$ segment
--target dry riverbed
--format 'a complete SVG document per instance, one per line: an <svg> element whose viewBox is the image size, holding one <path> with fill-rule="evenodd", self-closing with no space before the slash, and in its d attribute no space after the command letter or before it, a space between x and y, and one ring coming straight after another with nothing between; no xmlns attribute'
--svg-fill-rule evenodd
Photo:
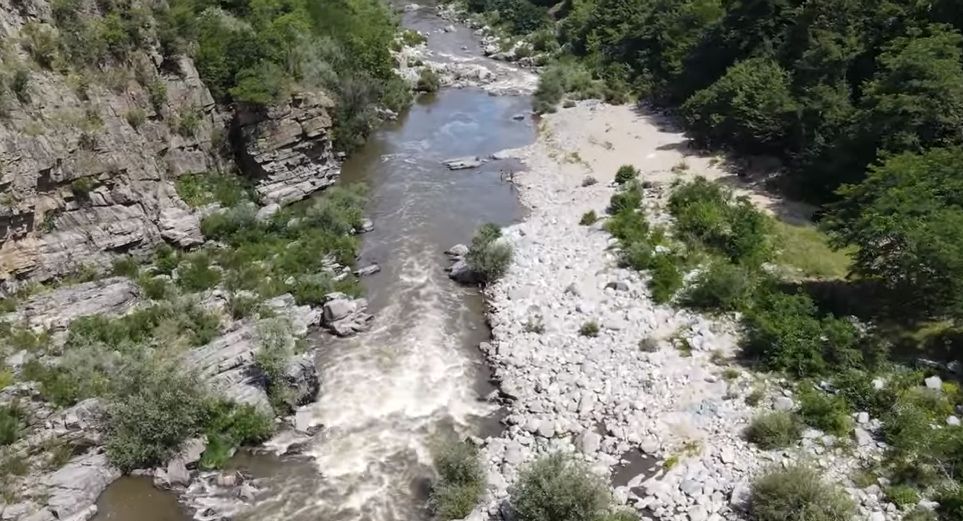
<svg viewBox="0 0 963 521"><path fill-rule="evenodd" d="M660 203L672 180L702 175L735 185L740 182L715 159L695 154L682 134L664 129L658 118L633 107L585 101L542 118L539 140L531 146L509 152L526 163L528 170L516 177L522 202L532 211L526 221L503 231L516 250L514 260L506 276L488 290L493 341L482 345L509 400L508 427L500 437L487 439L482 450L490 473L486 509L496 513L520 467L546 453L558 450L580 454L603 474L618 473L613 485L616 497L652 518L694 521L740 519L752 476L769 466L800 459L816 464L827 478L842 483L860 506L860 518L876 520L899 519L895 506L884 501L877 485L858 490L848 477L861 463L881 457L881 450L868 434L880 423L863 417L854 440L841 440L810 429L801 442L788 450L762 451L744 441L743 430L757 412L795 407L792 395L771 378L749 372L734 363L739 333L733 318L708 317L656 303L649 298L645 274L618 267L614 241L600 222L590 226L578 225L582 214L592 210L602 216L614 189L612 182L618 166L631 163L642 171L641 180L653 183L644 200L651 221L665 219ZM785 217L803 219L808 209L741 186L756 203ZM587 322L597 322L600 331L596 337L582 336L578 330ZM747 396L761 391L763 398L755 406L747 404ZM599 182L583 187L586 176ZM621 468L628 460L635 462L628 470Z"/></svg>

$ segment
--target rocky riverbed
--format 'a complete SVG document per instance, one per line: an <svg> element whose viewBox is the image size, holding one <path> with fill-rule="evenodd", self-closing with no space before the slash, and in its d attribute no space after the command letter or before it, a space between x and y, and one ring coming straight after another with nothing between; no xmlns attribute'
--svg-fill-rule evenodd
<svg viewBox="0 0 963 521"><path fill-rule="evenodd" d="M859 490L848 477L860 463L879 459L882 449L871 433L880 422L860 416L853 440L843 440L809 429L800 444L787 450L763 451L745 442L742 432L755 412L796 407L792 395L779 381L738 368L732 361L740 335L731 317L710 318L651 301L643 274L617 267L615 242L599 223L582 227L578 222L585 211L603 214L615 186L611 182L618 164L631 162L642 171L642 179L654 184L644 203L652 220L666 219L660 210L663 192L672 178L697 174L710 158L684 157L685 137L659 128L656 119L633 107L613 107L589 100L543 118L537 143L508 153L523 160L529 169L516 177L522 201L532 211L524 222L503 231L515 249L514 261L505 277L488 289L493 340L480 346L491 361L509 412L505 433L482 441L489 479L487 502L471 516L476 520L499 512L520 467L546 452L561 451L580 454L602 474L617 473L613 486L616 498L652 518L698 521L742 518L751 478L762 469L796 460L812 461L830 479L841 482L859 505L863 519L899 519L895 505L883 502L879 484ZM690 173L670 174L670 167L683 159L697 166ZM594 320L601 331L594 337L579 335L581 325ZM753 407L745 399L755 389L764 390L764 398ZM587 175L600 182L582 186Z"/></svg>

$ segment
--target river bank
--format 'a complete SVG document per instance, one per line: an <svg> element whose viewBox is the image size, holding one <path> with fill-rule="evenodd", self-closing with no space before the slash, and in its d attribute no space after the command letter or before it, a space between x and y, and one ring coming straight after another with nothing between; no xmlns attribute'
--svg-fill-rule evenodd
<svg viewBox="0 0 963 521"><path fill-rule="evenodd" d="M641 171L640 180L649 183L643 204L654 223L666 218L661 201L672 181L701 175L740 186L756 203L789 220L806 218L806 208L747 188L726 172L717 159L696 154L682 133L667 130L664 120L637 108L585 101L541 118L539 138L533 145L506 153L523 161L528 169L516 177L522 203L531 210L526 220L503 231L516 253L506 276L488 289L493 341L481 344L509 401L504 435L485 440L483 454L489 470L488 513L497 514L520 467L542 454L558 450L579 453L602 474L617 473L613 486L616 498L655 519L741 519L751 478L763 468L795 460L812 461L828 479L843 483L866 519L898 519L895 506L881 501L879 487L859 490L848 477L860 464L880 458L881 450L871 441L854 446L810 429L797 447L765 452L745 442L742 432L757 411L793 408L793 398L776 379L746 371L731 362L737 350L738 331L732 318L704 316L651 301L644 274L618 267L613 240L601 222L585 227L578 222L588 210L603 216L614 189L613 177L620 164L632 164ZM580 327L587 322L596 322L601 330L595 338L579 334ZM760 388L764 397L755 405L747 404L747 396Z"/></svg>

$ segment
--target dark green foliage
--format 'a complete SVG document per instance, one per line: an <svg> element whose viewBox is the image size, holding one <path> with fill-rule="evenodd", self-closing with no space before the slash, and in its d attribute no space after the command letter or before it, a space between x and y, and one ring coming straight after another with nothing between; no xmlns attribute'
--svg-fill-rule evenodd
<svg viewBox="0 0 963 521"><path fill-rule="evenodd" d="M236 85L228 90L231 96L237 102L260 106L268 106L284 101L289 91L288 80L283 71L279 66L269 61L262 61L254 66L239 71L235 77Z"/></svg>
<svg viewBox="0 0 963 521"><path fill-rule="evenodd" d="M129 388L130 394L112 404L109 411L108 422L107 453L112 463L125 471L154 466L165 462L187 438L198 433L204 414L204 403L198 382L168 370L137 375Z"/></svg>
<svg viewBox="0 0 963 521"><path fill-rule="evenodd" d="M683 286L683 274L678 267L679 261L674 255L664 253L653 255L649 261L649 266L651 277L649 283L649 287L653 300L658 303L666 303L670 301L675 294Z"/></svg>
<svg viewBox="0 0 963 521"><path fill-rule="evenodd" d="M229 208L251 199L249 188L241 177L237 175L214 173L205 173L180 176L176 181L175 187L179 196L192 207L199 207L214 203L220 204L222 207Z"/></svg>
<svg viewBox="0 0 963 521"><path fill-rule="evenodd" d="M768 471L753 482L750 499L750 512L753 519L759 521L850 521L854 514L854 505L845 492L835 486L824 483L813 469L798 465L784 468L778 468Z"/></svg>
<svg viewBox="0 0 963 521"><path fill-rule="evenodd" d="M776 149L785 141L788 125L796 111L796 104L790 92L790 75L771 59L753 58L736 64L727 70L726 74L709 87L696 93L686 101L682 108L684 118L697 137L707 142L729 142L745 150Z"/></svg>
<svg viewBox="0 0 963 521"><path fill-rule="evenodd" d="M222 400L209 400L205 405L204 415L200 420L208 437L208 445L198 465L207 470L221 468L238 446L258 444L268 439L274 432L273 419L259 412L251 405L238 405Z"/></svg>
<svg viewBox="0 0 963 521"><path fill-rule="evenodd" d="M198 252L188 256L185 261L180 264L177 270L177 285L189 292L194 292L203 291L214 287L221 281L221 272L213 267L210 255L205 252Z"/></svg>
<svg viewBox="0 0 963 521"><path fill-rule="evenodd" d="M547 113L554 112L557 105L567 93L577 99L594 98L601 97L603 84L598 80L580 63L571 61L560 61L549 66L540 74L538 87L534 95L534 110L539 113Z"/></svg>
<svg viewBox="0 0 963 521"><path fill-rule="evenodd" d="M434 464L439 478L433 482L429 501L432 511L442 520L460 519L466 517L478 503L485 486L485 478L476 447L466 442L457 442L444 445L434 457Z"/></svg>
<svg viewBox="0 0 963 521"><path fill-rule="evenodd" d="M600 329L598 324L594 321L587 321L581 325L579 331L580 335L588 337L597 337Z"/></svg>
<svg viewBox="0 0 963 521"><path fill-rule="evenodd" d="M10 81L10 89L21 103L28 103L30 100L29 90L30 78L30 74L27 69L19 68L14 71L14 73Z"/></svg>
<svg viewBox="0 0 963 521"><path fill-rule="evenodd" d="M626 183L634 180L638 177L639 173L638 169L631 165L622 165L616 173L615 178L615 182L620 185L622 185Z"/></svg>
<svg viewBox="0 0 963 521"><path fill-rule="evenodd" d="M598 218L597 213L593 210L584 213L581 218L578 224L585 226L589 226L597 222Z"/></svg>
<svg viewBox="0 0 963 521"><path fill-rule="evenodd" d="M813 388L804 386L799 396L799 414L803 421L812 427L837 436L846 436L852 431L853 423L851 416L853 411L845 399L839 396L835 396Z"/></svg>
<svg viewBox="0 0 963 521"><path fill-rule="evenodd" d="M199 111L192 108L188 108L181 113L177 122L176 130L178 134L184 137L190 138L195 136L201 121L201 115Z"/></svg>
<svg viewBox="0 0 963 521"><path fill-rule="evenodd" d="M754 288L756 275L744 266L736 265L726 262L713 262L698 275L690 287L686 290L682 300L684 305L697 309L731 311L742 309L748 304Z"/></svg>
<svg viewBox="0 0 963 521"><path fill-rule="evenodd" d="M753 418L745 433L747 440L757 445L764 450L768 450L788 447L798 441L802 430L800 423L796 417L791 412L777 411L762 414Z"/></svg>
<svg viewBox="0 0 963 521"><path fill-rule="evenodd" d="M511 504L519 521L601 521L609 518L611 514L610 508L612 500L606 482L595 475L582 463L558 453L540 458L522 470L516 483L509 491Z"/></svg>
<svg viewBox="0 0 963 521"><path fill-rule="evenodd" d="M640 183L633 181L629 181L621 185L620 189L610 198L609 213L614 214L639 208L642 200L642 187Z"/></svg>
<svg viewBox="0 0 963 521"><path fill-rule="evenodd" d="M426 67L421 70L417 84L416 89L423 92L435 92L439 90L440 86L440 79L436 73L431 69Z"/></svg>
<svg viewBox="0 0 963 521"><path fill-rule="evenodd" d="M803 295L793 295L776 292L771 292L758 297L754 306L747 312L743 322L746 332L743 350L747 357L758 359L767 369L785 371L798 376L823 374L830 369L841 370L850 367L857 367L863 362L863 354L860 349L860 335L850 322L830 316L820 318L812 300Z"/></svg>
<svg viewBox="0 0 963 521"><path fill-rule="evenodd" d="M844 187L840 192L843 198L834 208L826 224L837 244L858 246L852 270L861 276L881 281L892 293L893 298L907 312L915 315L958 316L963 312L963 191L963 178L959 174L963 166L963 149L959 148L932 149L924 154L900 154L870 168L869 176L862 184Z"/></svg>
<svg viewBox="0 0 963 521"><path fill-rule="evenodd" d="M512 260L513 250L511 245L501 239L501 230L494 224L485 224L477 231L472 240L466 260L470 269L481 278L482 282L489 283L501 277L507 270Z"/></svg>
<svg viewBox="0 0 963 521"><path fill-rule="evenodd" d="M14 406L0 407L0 446L5 446L14 443L20 436L22 420L22 412Z"/></svg>
<svg viewBox="0 0 963 521"><path fill-rule="evenodd" d="M920 498L919 491L912 487L907 485L893 485L885 488L884 492L888 500L902 508L910 506L914 506L918 503Z"/></svg>
<svg viewBox="0 0 963 521"><path fill-rule="evenodd" d="M679 186L673 190L669 203L669 211L676 220L676 227L684 237L726 256L732 261L755 267L769 259L772 253L772 224L769 218L753 206L749 199L735 198L731 192L720 185L699 177L693 181Z"/></svg>
<svg viewBox="0 0 963 521"><path fill-rule="evenodd" d="M125 276L133 279L137 277L139 270L139 264L132 257L127 256L116 259L112 264L111 273L114 275Z"/></svg>

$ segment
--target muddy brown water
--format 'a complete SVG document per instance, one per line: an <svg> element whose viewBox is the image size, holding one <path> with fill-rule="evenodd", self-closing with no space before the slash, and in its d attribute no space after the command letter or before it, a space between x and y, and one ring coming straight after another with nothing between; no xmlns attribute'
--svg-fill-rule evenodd
<svg viewBox="0 0 963 521"><path fill-rule="evenodd" d="M477 169L449 171L441 161L460 156L488 157L498 150L523 146L535 140L535 128L531 118L515 119L531 110L529 97L492 96L479 89L447 90L420 99L396 121L385 124L344 165L341 183L365 183L369 189L368 214L376 228L364 236L359 267L376 261L383 270L363 281L375 320L372 330L351 339L314 338L321 344L318 365L323 383L318 403L308 406L313 419L324 428L300 457L276 457L245 452L235 457L230 466L244 469L259 479L264 489L252 511L238 518L244 520L427 520L424 504L430 472L430 450L440 439L463 434L487 435L498 432L498 408L482 399L494 388L488 383L489 371L476 345L490 336L484 317L484 302L477 289L460 287L449 281L443 270L449 264L442 251L457 243L468 243L474 230L485 222L508 225L524 217L514 189L503 174L521 171L518 162L489 160ZM155 490L146 479L125 477L112 484L99 499L97 521L183 521L190 518L172 495ZM431 33L430 45L446 53L469 55L478 51L478 43L466 28L442 32L448 24L425 9L404 13L404 25Z"/></svg>

